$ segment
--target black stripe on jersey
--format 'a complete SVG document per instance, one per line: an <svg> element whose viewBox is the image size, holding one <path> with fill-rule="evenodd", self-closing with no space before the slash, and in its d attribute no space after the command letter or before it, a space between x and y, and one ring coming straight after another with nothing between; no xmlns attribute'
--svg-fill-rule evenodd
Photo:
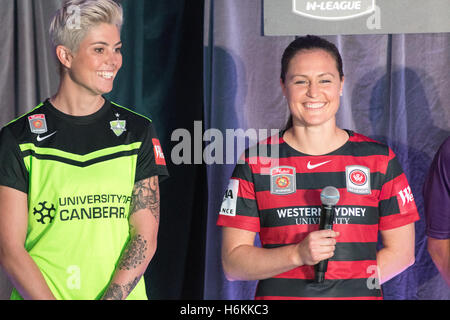
<svg viewBox="0 0 450 320"><path fill-rule="evenodd" d="M336 261L357 261L372 260L376 260L376 249L377 243L373 242L338 242L335 249L334 256L329 260ZM267 249L280 247L288 245L288 244L269 244L262 246Z"/></svg>
<svg viewBox="0 0 450 320"><path fill-rule="evenodd" d="M269 279L259 281L256 293L256 297L272 296L287 297L349 297L381 297L381 289L370 289L366 278L335 280L326 280L322 283L318 284L312 280L298 279L271 278Z"/></svg>
<svg viewBox="0 0 450 320"><path fill-rule="evenodd" d="M239 216L258 217L251 213L256 213L258 212L257 207L257 203L255 199L251 199L243 198L239 197L237 200L236 207L236 211Z"/></svg>
<svg viewBox="0 0 450 320"><path fill-rule="evenodd" d="M83 162L70 159L58 156L52 155L46 155L37 153L33 150L27 150L22 152L23 158L30 155L38 159L43 160L50 160L65 163L73 166L82 167L87 167L92 165L98 163L127 156L137 155L140 149L133 149L135 150L123 151L103 156Z"/></svg>
<svg viewBox="0 0 450 320"><path fill-rule="evenodd" d="M387 146L374 142L356 142L350 141L342 147L335 151L326 155L329 156L344 156L363 157L376 155L381 156L389 156L389 149ZM292 157L294 151L294 157L297 153L297 156L308 156L292 148L285 142L280 145L280 158Z"/></svg>
<svg viewBox="0 0 450 320"><path fill-rule="evenodd" d="M368 141L358 142L349 141L344 148L340 148L334 152L329 155L341 155L345 156L350 155L356 157L360 157L377 155L382 156L389 156L389 148L386 146L379 143L373 142Z"/></svg>
<svg viewBox="0 0 450 320"><path fill-rule="evenodd" d="M260 210L261 226L264 227L276 227L300 224L314 224L312 223L304 223L300 222L300 219L311 219L313 218L320 219L319 210L320 206L299 206L297 207L288 207ZM348 224L356 224L371 225L378 224L379 212L377 207L363 206L337 206L339 214L335 215L335 223L340 220L336 219L337 218L350 218ZM359 213L360 217L354 214L355 210L359 212L364 211L364 217ZM345 211L345 216L341 213ZM348 213L353 211L353 215Z"/></svg>
<svg viewBox="0 0 450 320"><path fill-rule="evenodd" d="M388 180L389 181L403 174L403 170L397 158L398 157L395 157L389 161L387 168L386 176Z"/></svg>
<svg viewBox="0 0 450 320"><path fill-rule="evenodd" d="M379 203L380 212L382 217L400 213L400 208L399 208L397 196L396 195L388 199L382 200Z"/></svg>
<svg viewBox="0 0 450 320"><path fill-rule="evenodd" d="M296 173L296 190L320 189L330 185L340 189L346 189L346 172L318 172L316 173ZM255 174L254 173L254 178L255 192L266 191L270 191L270 175ZM370 172L371 190L381 190L382 185L381 184L385 179L383 174L379 172Z"/></svg>

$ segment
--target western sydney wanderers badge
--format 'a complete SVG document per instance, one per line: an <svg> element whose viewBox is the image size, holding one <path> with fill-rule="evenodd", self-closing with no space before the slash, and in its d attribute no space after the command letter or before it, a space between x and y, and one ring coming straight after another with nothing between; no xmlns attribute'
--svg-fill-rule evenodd
<svg viewBox="0 0 450 320"><path fill-rule="evenodd" d="M291 194L296 192L296 172L295 167L283 166L278 167L270 169L270 190L271 194L282 195Z"/></svg>
<svg viewBox="0 0 450 320"><path fill-rule="evenodd" d="M126 131L126 120L119 120L120 114L117 113L116 115L117 119L118 120L110 121L110 126L112 131L118 136L122 135L122 133Z"/></svg>
<svg viewBox="0 0 450 320"><path fill-rule="evenodd" d="M44 114L35 114L37 115L32 115L28 117L31 132L37 134L42 134L47 132L47 126L45 116Z"/></svg>
<svg viewBox="0 0 450 320"><path fill-rule="evenodd" d="M371 194L370 179L370 169L366 167L357 165L346 166L346 181L347 191L353 193L363 195L367 194Z"/></svg>

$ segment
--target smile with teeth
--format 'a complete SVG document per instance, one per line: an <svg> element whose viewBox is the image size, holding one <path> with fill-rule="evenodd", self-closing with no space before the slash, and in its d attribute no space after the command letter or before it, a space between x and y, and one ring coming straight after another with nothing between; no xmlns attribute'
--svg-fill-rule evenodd
<svg viewBox="0 0 450 320"><path fill-rule="evenodd" d="M100 71L102 72L97 72L97 75L105 79L109 80L113 78L114 74L114 72L106 71Z"/></svg>
<svg viewBox="0 0 450 320"><path fill-rule="evenodd" d="M318 109L323 107L327 103L322 102L318 102L316 103L305 103L302 105L306 108L313 109Z"/></svg>

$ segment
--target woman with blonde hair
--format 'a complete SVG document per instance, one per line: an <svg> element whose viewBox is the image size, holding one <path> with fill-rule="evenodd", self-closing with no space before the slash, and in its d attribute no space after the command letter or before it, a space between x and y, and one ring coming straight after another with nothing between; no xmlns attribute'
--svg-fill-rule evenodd
<svg viewBox="0 0 450 320"><path fill-rule="evenodd" d="M7 124L0 133L0 262L15 287L11 299L146 299L145 283L142 276L155 252L159 219L159 196L158 177L167 175L164 157L151 120L106 99L102 96L113 89L113 82L122 64L120 31L122 24L122 8L113 0L70 0L54 15L50 28L50 36L60 68L60 84L57 93L23 116Z"/></svg>

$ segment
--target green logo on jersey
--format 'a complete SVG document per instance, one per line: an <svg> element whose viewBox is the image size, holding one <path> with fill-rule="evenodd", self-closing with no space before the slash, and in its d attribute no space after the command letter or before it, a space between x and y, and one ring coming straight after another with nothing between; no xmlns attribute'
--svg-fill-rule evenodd
<svg viewBox="0 0 450 320"><path fill-rule="evenodd" d="M115 136L120 136L125 130L126 132L126 121L124 120L119 120L119 114L116 114L117 120L111 121L110 122L111 130L117 135Z"/></svg>

